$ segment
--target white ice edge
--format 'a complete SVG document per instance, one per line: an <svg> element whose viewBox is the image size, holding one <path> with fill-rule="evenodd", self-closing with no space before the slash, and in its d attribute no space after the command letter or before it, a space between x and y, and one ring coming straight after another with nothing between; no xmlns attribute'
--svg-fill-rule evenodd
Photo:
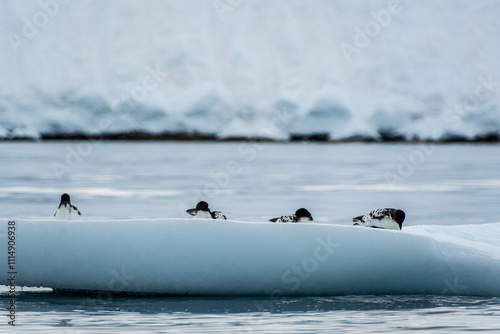
<svg viewBox="0 0 500 334"><path fill-rule="evenodd" d="M500 223L475 225L435 226L414 226L395 231L326 224L276 224L265 222L249 222L187 219L85 220L80 221L32 220L24 219L16 220L16 285L42 287L75 291L101 290L128 293L190 295L252 295L267 296L300 295L395 294L426 294L500 296ZM8 281L7 255L0 257L0 272L3 282ZM1 245L7 245L7 221L0 230Z"/></svg>

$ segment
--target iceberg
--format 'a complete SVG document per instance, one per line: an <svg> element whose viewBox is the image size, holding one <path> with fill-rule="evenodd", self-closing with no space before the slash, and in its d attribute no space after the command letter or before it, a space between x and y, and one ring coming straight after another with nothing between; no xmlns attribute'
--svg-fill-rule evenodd
<svg viewBox="0 0 500 334"><path fill-rule="evenodd" d="M10 221L15 228L15 260L0 256L2 282L6 282L14 275L17 286L48 287L59 291L98 292L145 294L188 295L306 296L369 294L424 294L500 296L500 223L448 226L413 226L397 231L342 225L310 223L290 224L194 219L145 219L64 221L51 219L21 219ZM6 249L8 242L7 224L3 224L0 234L2 248Z"/></svg>

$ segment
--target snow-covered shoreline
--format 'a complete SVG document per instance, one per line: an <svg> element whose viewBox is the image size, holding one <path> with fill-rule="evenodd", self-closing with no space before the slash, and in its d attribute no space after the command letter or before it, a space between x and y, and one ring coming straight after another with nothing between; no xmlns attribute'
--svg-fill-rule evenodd
<svg viewBox="0 0 500 334"><path fill-rule="evenodd" d="M456 135L444 138L434 139L426 139L414 138L408 139L401 135L393 136L380 136L376 137L362 136L355 136L337 139L332 139L329 135L324 133L298 134L292 134L285 138L250 137L238 136L224 138L220 138L215 134L189 133L160 133L156 134L143 132L125 132L121 133L107 133L98 135L81 133L71 134L43 134L35 137L23 135L24 136L12 136L0 137L0 142L13 141L64 141L68 140L83 141L184 141L203 142L201 141L219 142L274 142L278 143L297 142L317 142L340 143L433 143L437 144L454 143L500 143L500 133L488 133L475 136L471 138Z"/></svg>
<svg viewBox="0 0 500 334"><path fill-rule="evenodd" d="M498 137L500 126L500 72L497 62L500 50L498 46L500 27L498 1L490 0L469 2L401 1L320 1L312 3L301 1L197 1L187 2L155 0L145 2L129 1L85 2L61 0L8 1L0 2L0 33L7 38L0 39L0 138L28 138L36 140L52 136L85 136L141 133L152 137L178 133L208 135L218 139L243 138L260 138L282 140L303 136L327 137L331 140L387 140L394 137L403 140L448 140L471 141L478 137Z"/></svg>

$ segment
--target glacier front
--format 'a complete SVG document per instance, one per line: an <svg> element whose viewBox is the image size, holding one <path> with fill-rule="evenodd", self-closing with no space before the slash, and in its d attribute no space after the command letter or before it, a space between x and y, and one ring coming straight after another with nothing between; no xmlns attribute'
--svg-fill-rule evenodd
<svg viewBox="0 0 500 334"><path fill-rule="evenodd" d="M211 135L215 138L265 138L286 140L296 136L318 134L331 139L365 138L378 139L384 138L425 139L498 137L500 126L500 68L497 64L500 54L500 4L494 0L466 1L327 1L279 0L275 1L213 0L178 1L172 0L133 1L7 0L0 3L0 118L0 138L41 138L75 134L94 135L134 132L153 134L174 133Z"/></svg>

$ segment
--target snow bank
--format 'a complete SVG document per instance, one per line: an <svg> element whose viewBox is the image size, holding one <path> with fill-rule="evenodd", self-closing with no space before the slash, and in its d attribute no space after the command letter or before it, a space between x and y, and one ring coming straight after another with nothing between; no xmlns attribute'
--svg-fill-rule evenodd
<svg viewBox="0 0 500 334"><path fill-rule="evenodd" d="M453 1L322 1L306 2L302 0L240 1L112 0L108 1L28 0L7 0L0 3L0 74L0 138L82 133L93 134L138 131L154 134L172 132L212 134L221 137L258 137L286 139L295 134L323 133L335 140L355 136L375 138L397 136L437 139L457 136L468 138L487 133L498 133L500 126L500 67L496 65L500 52L500 5L496 0L463 1L458 4Z"/></svg>
<svg viewBox="0 0 500 334"><path fill-rule="evenodd" d="M270 223L185 219L149 219L145 220L94 220L84 221L16 220L16 260L17 284L23 286L49 287L62 290L101 290L147 294L154 293L184 295L260 295L264 296L305 295L386 294L432 294L500 296L500 223L471 226L417 226L395 231L322 224L276 224ZM7 256L0 256L2 283L8 279ZM1 244L6 246L7 234L6 223L0 233Z"/></svg>

